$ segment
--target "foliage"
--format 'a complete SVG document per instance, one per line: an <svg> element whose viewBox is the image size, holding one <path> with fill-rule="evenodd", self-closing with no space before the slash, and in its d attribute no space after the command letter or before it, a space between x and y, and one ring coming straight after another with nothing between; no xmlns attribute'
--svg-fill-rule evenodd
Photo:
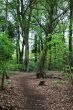
<svg viewBox="0 0 73 110"><path fill-rule="evenodd" d="M48 44L49 45L51 45L51 50L48 50L48 58L51 57L51 65L51 69L63 69L64 64L65 62L65 58L68 53L68 49L66 45L63 41L64 34L63 36L63 34L55 33L57 34L53 34L51 35L52 39ZM48 36L50 36L49 34ZM50 55L51 53L51 56Z"/></svg>
<svg viewBox="0 0 73 110"><path fill-rule="evenodd" d="M12 42L7 36L5 33L0 33L0 70L5 70L7 67L7 63L9 59L11 59L13 52L13 46Z"/></svg>
<svg viewBox="0 0 73 110"><path fill-rule="evenodd" d="M34 59L31 59L29 63L29 72L34 71L35 72L36 71L36 67L37 63L35 63Z"/></svg>
<svg viewBox="0 0 73 110"><path fill-rule="evenodd" d="M7 62L7 70L10 71L21 71L22 69L22 64L18 64L13 60L9 60L11 61Z"/></svg>
<svg viewBox="0 0 73 110"><path fill-rule="evenodd" d="M3 33L0 33L0 63L1 61L4 62L8 60L11 58L13 52L13 48L11 40L7 37L8 36Z"/></svg>
<svg viewBox="0 0 73 110"><path fill-rule="evenodd" d="M9 58L10 60L13 53L13 48L11 40L9 39L5 33L0 33L0 72L2 75L1 89L5 88L4 87L4 80L7 68L7 63L9 60Z"/></svg>

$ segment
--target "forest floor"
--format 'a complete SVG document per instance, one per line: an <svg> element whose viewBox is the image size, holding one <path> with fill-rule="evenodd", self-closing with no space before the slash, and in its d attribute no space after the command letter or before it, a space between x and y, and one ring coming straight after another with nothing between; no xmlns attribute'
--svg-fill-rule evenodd
<svg viewBox="0 0 73 110"><path fill-rule="evenodd" d="M6 80L5 85L6 83L7 82L7 84L4 90L2 91L0 91L0 110L73 110L73 87L67 78L65 78L58 72L53 71L49 72L51 73L49 78L43 79L36 79L35 75L30 73L27 73L17 72L13 75L10 76L10 80L8 82ZM39 84L40 80L41 81L44 80L45 82L45 84L41 86Z"/></svg>

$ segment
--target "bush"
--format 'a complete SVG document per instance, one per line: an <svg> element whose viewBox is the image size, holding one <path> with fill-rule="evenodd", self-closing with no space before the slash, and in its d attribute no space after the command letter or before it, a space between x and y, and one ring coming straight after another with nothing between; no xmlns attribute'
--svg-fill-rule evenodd
<svg viewBox="0 0 73 110"><path fill-rule="evenodd" d="M9 62L8 62L7 66L8 64L7 69L9 71L19 71L17 70L21 71L22 69L22 64L18 64L12 60Z"/></svg>
<svg viewBox="0 0 73 110"><path fill-rule="evenodd" d="M13 51L13 45L11 41L5 33L0 33L0 73L2 73L2 80L1 89L3 89L4 83L4 77L6 73L7 65L8 61L11 59Z"/></svg>
<svg viewBox="0 0 73 110"><path fill-rule="evenodd" d="M29 63L29 72L34 71L36 71L36 64L34 60L32 58Z"/></svg>
<svg viewBox="0 0 73 110"><path fill-rule="evenodd" d="M0 61L5 61L11 58L13 50L13 46L11 41L4 33L0 33Z"/></svg>

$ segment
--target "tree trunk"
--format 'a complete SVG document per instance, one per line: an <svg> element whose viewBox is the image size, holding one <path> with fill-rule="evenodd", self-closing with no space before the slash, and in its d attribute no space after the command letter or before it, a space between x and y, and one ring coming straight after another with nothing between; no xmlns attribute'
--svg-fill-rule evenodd
<svg viewBox="0 0 73 110"><path fill-rule="evenodd" d="M17 63L19 63L19 55L20 47L19 43L20 41L20 37L19 26L17 28L17 36L16 49L16 55Z"/></svg>
<svg viewBox="0 0 73 110"><path fill-rule="evenodd" d="M51 54L52 56L51 47L51 43L49 46L49 59L48 70L51 70Z"/></svg>
<svg viewBox="0 0 73 110"><path fill-rule="evenodd" d="M29 15L28 15L28 21L26 17L25 20L26 21L24 24L26 24L24 25L24 35L25 35L25 61L24 61L24 66L26 66L24 67L24 71L29 71L29 28L30 28L31 15L32 16L32 9L34 9L32 8L32 2L30 0ZM26 23L26 22L28 22Z"/></svg>
<svg viewBox="0 0 73 110"><path fill-rule="evenodd" d="M2 91L4 88L4 81L5 75L3 71L2 77L1 88Z"/></svg>
<svg viewBox="0 0 73 110"><path fill-rule="evenodd" d="M24 71L29 71L29 45L28 36L26 36L27 38L26 37L25 48L25 61L24 62L25 66Z"/></svg>
<svg viewBox="0 0 73 110"><path fill-rule="evenodd" d="M35 35L34 47L34 51L35 49L34 54L35 58L35 62L37 62L37 35Z"/></svg>
<svg viewBox="0 0 73 110"><path fill-rule="evenodd" d="M7 24L8 12L8 0L6 0L6 22L5 27L5 31L7 31Z"/></svg>
<svg viewBox="0 0 73 110"><path fill-rule="evenodd" d="M70 1L70 20L69 33L69 60L70 62L69 63L71 68L72 64L72 30L73 18L73 1L71 0Z"/></svg>
<svg viewBox="0 0 73 110"><path fill-rule="evenodd" d="M40 56L39 62L38 63L37 70L36 74L37 78L45 78L46 75L44 67L45 67L45 64L47 52L48 49L47 44L47 38L45 41L44 48ZM45 39L47 37L46 35Z"/></svg>
<svg viewBox="0 0 73 110"><path fill-rule="evenodd" d="M23 52L21 50L19 53L19 60L20 64L23 64Z"/></svg>
<svg viewBox="0 0 73 110"><path fill-rule="evenodd" d="M47 53L47 49L46 49L42 51L38 65L37 69L37 73L36 74L37 78L44 78L46 74L44 69L46 57Z"/></svg>
<svg viewBox="0 0 73 110"><path fill-rule="evenodd" d="M70 1L70 20L69 33L69 62L70 70L72 85L73 83L73 77L71 71L72 64L73 60L72 51L72 32L73 20L73 1L71 0Z"/></svg>

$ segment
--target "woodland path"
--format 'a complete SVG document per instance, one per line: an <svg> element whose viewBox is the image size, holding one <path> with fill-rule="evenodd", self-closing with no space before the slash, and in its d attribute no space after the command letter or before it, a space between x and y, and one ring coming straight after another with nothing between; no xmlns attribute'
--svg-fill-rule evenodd
<svg viewBox="0 0 73 110"><path fill-rule="evenodd" d="M20 75L16 76L18 75L15 76L17 77L13 78L13 82L16 87L17 91L21 91L20 92L22 99L23 100L21 100L23 104L21 108L23 109L21 110L47 110L47 109L44 102L45 102L45 96L40 94L40 93L37 92L39 91L34 90L34 87L32 87L32 83L30 87L29 83L30 85L30 79L31 81L32 79L34 84L34 81L36 78L32 76L34 75L29 75L29 73L27 74L22 75L24 74Z"/></svg>
<svg viewBox="0 0 73 110"><path fill-rule="evenodd" d="M21 107L20 109L14 109L17 110L73 110L73 87L69 84L68 80L64 80L63 78L63 80L50 78L44 79L45 81L45 85L43 86L39 86L39 82L43 79L36 79L35 75L34 75L30 73L22 73L18 74L18 73L14 75L13 75L11 79L15 90L19 95L18 101Z"/></svg>

